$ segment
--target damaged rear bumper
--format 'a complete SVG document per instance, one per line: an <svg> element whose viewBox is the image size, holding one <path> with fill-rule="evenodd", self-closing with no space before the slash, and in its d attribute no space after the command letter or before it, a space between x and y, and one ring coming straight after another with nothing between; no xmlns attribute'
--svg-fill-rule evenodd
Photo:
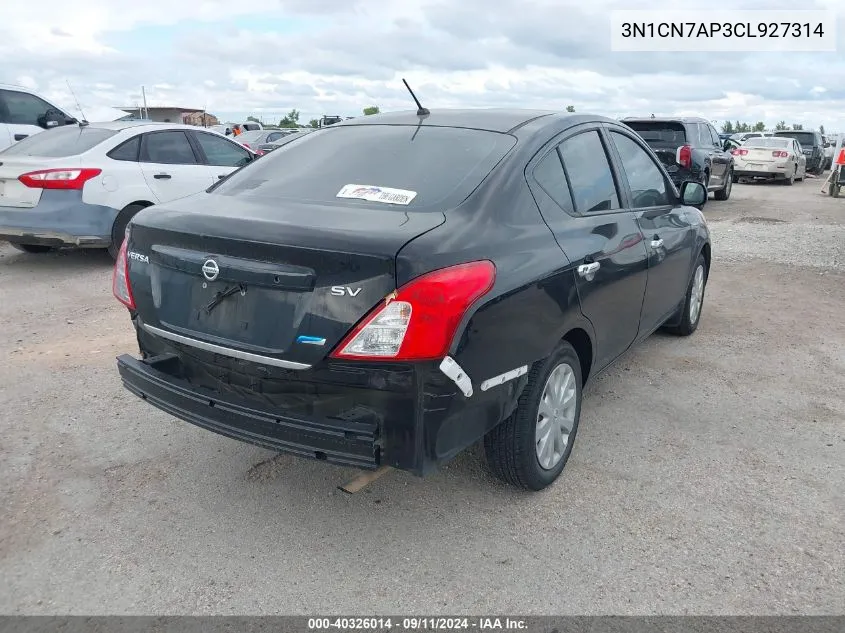
<svg viewBox="0 0 845 633"><path fill-rule="evenodd" d="M526 378L521 371L473 385L468 375L453 358L441 363L372 363L329 361L300 371L269 366L160 338L142 328L136 329L145 360L122 354L117 360L121 381L130 392L170 415L216 433L272 450L363 469L374 469L386 465L421 476L435 471L509 415Z"/></svg>
<svg viewBox="0 0 845 633"><path fill-rule="evenodd" d="M117 358L119 372L124 385L130 391L154 406L178 418L219 434L270 449L324 460L336 464L372 469L379 466L378 427L376 419L363 413L357 421L334 420L330 423L273 413L229 400L224 400L211 394L202 396L188 384L156 369L156 364L165 364L173 359L167 356L142 362L126 354Z"/></svg>

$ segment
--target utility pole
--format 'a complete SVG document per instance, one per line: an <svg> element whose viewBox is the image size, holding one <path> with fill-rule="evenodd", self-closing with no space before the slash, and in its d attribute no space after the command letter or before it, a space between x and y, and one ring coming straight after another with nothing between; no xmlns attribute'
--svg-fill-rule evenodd
<svg viewBox="0 0 845 633"><path fill-rule="evenodd" d="M144 118L148 119L149 115L147 105L145 92L145 88L142 84L142 87L141 85L143 102L144 110Z"/></svg>

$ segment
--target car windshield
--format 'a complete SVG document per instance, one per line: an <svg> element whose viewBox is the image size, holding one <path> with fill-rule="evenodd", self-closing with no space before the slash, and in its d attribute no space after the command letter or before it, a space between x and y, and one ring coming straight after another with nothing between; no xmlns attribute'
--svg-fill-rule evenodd
<svg viewBox="0 0 845 633"><path fill-rule="evenodd" d="M683 124L676 122L654 121L625 121L624 123L639 134L646 142L663 143L674 145L680 145L686 142L686 134Z"/></svg>
<svg viewBox="0 0 845 633"><path fill-rule="evenodd" d="M803 147L813 147L815 144L815 135L811 132L805 132L795 131L797 132L782 133L778 133L778 136L796 139Z"/></svg>
<svg viewBox="0 0 845 633"><path fill-rule="evenodd" d="M786 138L766 137L761 138L753 138L746 140L742 145L746 147L759 147L763 148L772 147L788 147L791 143L791 139Z"/></svg>
<svg viewBox="0 0 845 633"><path fill-rule="evenodd" d="M65 157L77 155L87 151L119 132L114 130L90 127L80 127L76 125L69 125L34 134L11 146L4 151L2 155L17 155L51 157Z"/></svg>
<svg viewBox="0 0 845 633"><path fill-rule="evenodd" d="M472 192L517 142L511 135L481 130L430 126L368 125L360 124L327 128L304 135L272 152L223 181L212 192L223 195L239 195L318 202L326 204L342 203L365 207L373 205L398 211L459 204ZM356 189L355 197L375 194L387 188L416 193L408 204L390 204L362 199L338 198L343 188Z"/></svg>

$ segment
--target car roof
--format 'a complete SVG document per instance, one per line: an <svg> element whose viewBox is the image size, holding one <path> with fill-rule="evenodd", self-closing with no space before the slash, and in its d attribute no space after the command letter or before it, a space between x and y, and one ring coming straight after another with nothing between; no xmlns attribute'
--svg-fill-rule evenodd
<svg viewBox="0 0 845 633"><path fill-rule="evenodd" d="M136 121L130 120L128 121L100 122L91 122L85 127L118 131L129 129L146 128L139 131L148 131L174 129L195 130L203 130L212 131L201 127L183 124L173 123L162 123L146 121Z"/></svg>
<svg viewBox="0 0 845 633"><path fill-rule="evenodd" d="M701 117L627 117L620 119L623 122L665 122L688 123L699 123L710 124L710 121Z"/></svg>
<svg viewBox="0 0 845 633"><path fill-rule="evenodd" d="M337 123L329 127L345 127L357 125L415 125L468 128L505 133L538 118L558 114L554 111L544 110L490 108L479 108L477 109L432 109L429 115L420 118L416 110L400 111L354 118Z"/></svg>

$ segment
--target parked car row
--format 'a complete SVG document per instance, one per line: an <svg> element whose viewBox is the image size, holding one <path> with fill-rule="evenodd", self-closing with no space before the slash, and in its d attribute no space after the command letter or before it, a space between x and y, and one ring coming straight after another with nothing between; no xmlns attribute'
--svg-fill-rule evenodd
<svg viewBox="0 0 845 633"><path fill-rule="evenodd" d="M376 115L340 122L288 142L201 192L143 209L128 224L115 266L112 291L128 310L141 355L120 355L117 366L125 388L149 404L185 421L226 436L295 455L365 469L393 466L423 476L482 438L492 471L511 484L538 491L556 480L570 456L579 425L583 384L660 327L686 337L698 328L711 261L709 229L699 207L708 196L700 169L721 165L705 182L727 182L732 156L669 173L654 150L628 125L595 115L516 110L423 110ZM686 145L699 122L685 121L666 126ZM208 155L196 132L181 131L200 164Z"/></svg>
<svg viewBox="0 0 845 633"><path fill-rule="evenodd" d="M217 133L190 125L135 122L110 123L67 125L26 138L0 153L0 238L27 252L44 252L59 246L107 248L115 257L122 242L125 228L131 218L143 208L167 202L202 191L237 169L255 160L258 154Z"/></svg>

